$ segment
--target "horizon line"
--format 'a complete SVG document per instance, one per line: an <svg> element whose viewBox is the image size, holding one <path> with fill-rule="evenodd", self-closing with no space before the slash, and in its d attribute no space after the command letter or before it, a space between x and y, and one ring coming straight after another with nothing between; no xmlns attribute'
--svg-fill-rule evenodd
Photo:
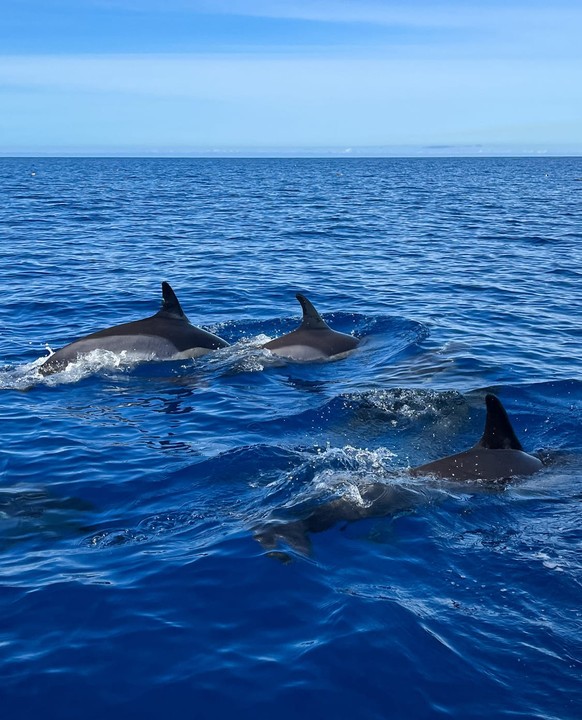
<svg viewBox="0 0 582 720"><path fill-rule="evenodd" d="M242 158L255 159L260 158L271 159L286 158L290 159L313 158L325 159L360 158L441 158L516 157L582 157L582 150L571 146L519 147L512 145L475 145L457 146L444 144L429 146L369 146L342 148L332 147L293 147L285 148L267 147L263 148L253 147L202 149L184 149L110 148L106 149L88 148L61 148L48 150L36 149L0 149L0 158L63 158L104 158L179 159Z"/></svg>

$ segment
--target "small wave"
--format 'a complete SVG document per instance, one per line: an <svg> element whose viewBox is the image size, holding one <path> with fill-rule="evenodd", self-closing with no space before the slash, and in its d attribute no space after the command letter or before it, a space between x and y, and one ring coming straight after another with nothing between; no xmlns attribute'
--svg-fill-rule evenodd
<svg viewBox="0 0 582 720"><path fill-rule="evenodd" d="M118 353L107 350L98 349L91 352L70 363L62 370L46 376L40 372L40 368L53 353L28 363L18 366L10 366L0 369L0 389L26 390L35 385L42 384L51 387L76 383L92 375L111 372L129 372L139 365L154 360L154 356L122 351Z"/></svg>
<svg viewBox="0 0 582 720"><path fill-rule="evenodd" d="M47 385L77 382L91 375L114 370L125 372L142 363L155 360L154 355L146 355L129 351L114 352L109 350L98 349L92 351L66 366L62 371L45 377Z"/></svg>
<svg viewBox="0 0 582 720"><path fill-rule="evenodd" d="M267 501L270 505L276 499L285 496L284 505L294 504L319 498L341 494L361 482L377 481L395 470L393 463L396 455L387 448L368 450L347 445L340 448L316 448L303 452L303 460L290 471L281 475L267 486Z"/></svg>
<svg viewBox="0 0 582 720"><path fill-rule="evenodd" d="M218 374L227 376L234 374L260 372L272 367L280 367L288 364L285 359L274 355L262 346L273 338L264 334L260 334L254 337L244 338L226 348L221 353L207 355L207 368L214 371Z"/></svg>
<svg viewBox="0 0 582 720"><path fill-rule="evenodd" d="M16 366L6 366L0 369L0 390L27 390L32 386L40 382L42 378L37 369L45 362L46 357L35 360L32 362Z"/></svg>
<svg viewBox="0 0 582 720"><path fill-rule="evenodd" d="M444 412L450 412L465 403L462 394L457 391L443 391L395 388L371 391L358 395L354 395L353 399L358 399L363 406L378 410L389 416L392 424L401 423L403 419L409 421L416 421L430 417L442 417Z"/></svg>

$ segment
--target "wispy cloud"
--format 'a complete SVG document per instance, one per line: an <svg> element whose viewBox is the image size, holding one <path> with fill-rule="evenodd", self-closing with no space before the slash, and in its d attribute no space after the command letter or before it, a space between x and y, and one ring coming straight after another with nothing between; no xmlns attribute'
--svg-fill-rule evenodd
<svg viewBox="0 0 582 720"><path fill-rule="evenodd" d="M379 25L397 28L434 31L429 40L430 44L450 43L451 35L445 31L461 31L454 36L460 44L465 40L477 41L481 51L488 47L494 52L513 50L523 53L551 51L562 55L571 53L581 58L579 35L582 24L582 4L577 0L559 0L549 3L544 0L490 0L486 3L469 0L412 0L408 3L372 0L292 0L281 2L269 0L204 0L197 6L206 12L276 18L297 19L317 22ZM177 8L184 7L184 0L168 0ZM530 42L535 39L533 48Z"/></svg>
<svg viewBox="0 0 582 720"><path fill-rule="evenodd" d="M549 3L538 0L490 0L486 3L469 0L411 0L407 3L383 0L86 0L82 4L76 0L21 0L4 10L0 27L0 46L13 52L65 53L88 52L235 52L246 51L259 53L269 48L290 52L305 49L309 52L387 54L400 47L426 54L432 51L465 57L505 57L534 56L582 58L578 32L582 24L582 4L577 0L559 0Z"/></svg>
<svg viewBox="0 0 582 720"><path fill-rule="evenodd" d="M216 14L309 20L323 22L390 24L405 24L417 27L462 26L484 23L498 26L509 20L520 19L529 24L550 20L552 24L580 16L580 6L577 0L556 0L550 4L542 0L490 0L486 3L473 0L411 0L407 4L397 0L194 0L96 0L90 0L88 4L97 7L123 7L139 12L175 12L197 14Z"/></svg>

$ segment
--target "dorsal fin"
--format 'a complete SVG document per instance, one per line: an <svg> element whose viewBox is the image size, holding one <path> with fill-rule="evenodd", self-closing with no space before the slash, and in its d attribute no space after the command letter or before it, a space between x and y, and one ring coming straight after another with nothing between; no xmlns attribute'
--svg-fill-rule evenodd
<svg viewBox="0 0 582 720"><path fill-rule="evenodd" d="M303 313L303 317L301 327L305 329L327 329L328 326L312 304L304 295L297 293L296 296L301 305Z"/></svg>
<svg viewBox="0 0 582 720"><path fill-rule="evenodd" d="M485 399L486 401L487 413L485 427L483 435L476 447L480 447L493 450L500 449L524 450L514 431L505 409L499 399L495 396L491 394L487 394Z"/></svg>
<svg viewBox="0 0 582 720"><path fill-rule="evenodd" d="M179 318L186 318L185 314L182 309L180 304L173 290L168 282L164 281L162 284L162 295L163 297L162 306L158 314L164 314Z"/></svg>

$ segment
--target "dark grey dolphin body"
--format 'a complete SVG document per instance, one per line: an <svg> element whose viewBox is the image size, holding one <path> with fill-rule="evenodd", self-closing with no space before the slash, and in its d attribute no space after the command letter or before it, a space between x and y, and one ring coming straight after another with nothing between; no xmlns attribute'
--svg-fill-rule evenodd
<svg viewBox="0 0 582 720"><path fill-rule="evenodd" d="M259 528L255 528L254 536L259 543L274 556L287 561L288 557L285 553L275 552L281 542L302 554L309 555L311 551L311 543L309 535L330 529L339 522L348 522L377 517L383 517L401 512L409 511L417 505L425 501L424 495L420 492L402 485L379 483L367 483L359 488L360 502L355 502L352 498L340 497L319 506L304 518L286 522L276 519L267 522Z"/></svg>
<svg viewBox="0 0 582 720"><path fill-rule="evenodd" d="M501 402L494 395L488 394L486 398L487 415L483 436L472 449L412 469L411 474L417 476L432 476L464 481L495 481L530 475L541 469L544 464L536 457L524 452ZM422 490L401 485L378 483L369 483L359 488L360 501L356 503L353 499L341 497L317 507L306 517L288 522L273 520L255 531L255 536L262 546L272 551L282 542L305 555L310 553L310 542L308 534L327 530L339 522L391 515L412 509L427 499Z"/></svg>
<svg viewBox="0 0 582 720"><path fill-rule="evenodd" d="M303 318L300 326L296 330L262 345L274 354L294 360L307 362L326 359L341 355L357 347L359 343L358 339L350 335L332 330L323 319L309 300L299 292L296 296L302 307Z"/></svg>
<svg viewBox="0 0 582 720"><path fill-rule="evenodd" d="M106 350L118 353L125 351L148 359L165 360L195 357L215 349L228 346L227 342L215 335L191 324L184 313L176 296L168 282L162 282L163 303L160 311L151 317L111 327L86 336L56 351L39 369L41 374L46 375L61 371L81 357L95 350Z"/></svg>

